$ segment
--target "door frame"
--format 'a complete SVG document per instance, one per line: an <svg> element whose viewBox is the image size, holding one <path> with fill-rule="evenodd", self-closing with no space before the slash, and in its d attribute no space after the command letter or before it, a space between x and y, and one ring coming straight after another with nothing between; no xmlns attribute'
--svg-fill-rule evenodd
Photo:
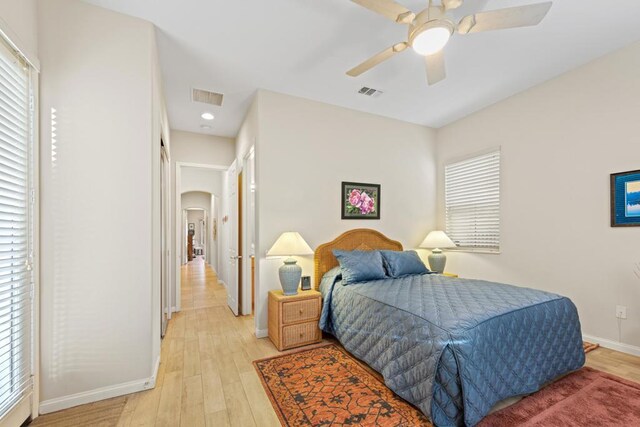
<svg viewBox="0 0 640 427"><path fill-rule="evenodd" d="M181 180L182 168L186 167L208 169L224 172L229 168L229 166L209 164L205 164L185 162L175 162L175 213L174 217L175 221L175 232L176 246L182 243L181 230L182 211L181 200ZM176 251L178 255L174 259L175 272L172 283L175 290L175 294L174 299L175 303L174 307L176 312L181 311L181 251Z"/></svg>
<svg viewBox="0 0 640 427"><path fill-rule="evenodd" d="M170 161L168 147L161 137L160 160L160 177L161 181L160 186L160 205L161 213L160 220L161 234L160 238L161 254L160 266L161 268L160 283L161 289L161 303L162 301L162 293L164 290L165 298L165 305L161 305L161 337L164 337L168 323L171 318L172 297L171 292L171 232L170 228L171 222L171 206L170 169ZM167 323L164 322L165 309Z"/></svg>
<svg viewBox="0 0 640 427"><path fill-rule="evenodd" d="M252 302L251 273L251 256L256 254L251 253L249 238L248 227L249 222L252 218L254 225L254 238L257 239L257 226L255 206L254 206L253 219L249 213L249 197L251 197L251 177L245 176L244 171L250 170L247 166L251 156L254 156L254 169L253 167L254 183L256 178L255 161L255 147L252 145L243 158L242 166L243 178L242 223L243 238L242 247L242 256L245 261L243 264L243 273L242 277L246 279L241 283L241 297L242 305L240 309L243 315L248 315L252 313L251 302ZM256 275L256 289L257 287L257 273ZM254 202L256 193L254 191Z"/></svg>

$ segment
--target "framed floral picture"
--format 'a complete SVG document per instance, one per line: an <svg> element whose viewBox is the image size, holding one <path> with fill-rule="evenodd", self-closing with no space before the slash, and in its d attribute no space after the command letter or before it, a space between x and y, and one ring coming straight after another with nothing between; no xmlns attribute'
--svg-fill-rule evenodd
<svg viewBox="0 0 640 427"><path fill-rule="evenodd" d="M380 202L381 186L378 184L356 183L350 182L342 182L342 199L341 201L342 219L380 219Z"/></svg>
<svg viewBox="0 0 640 427"><path fill-rule="evenodd" d="M640 226L640 170L611 174L611 227Z"/></svg>

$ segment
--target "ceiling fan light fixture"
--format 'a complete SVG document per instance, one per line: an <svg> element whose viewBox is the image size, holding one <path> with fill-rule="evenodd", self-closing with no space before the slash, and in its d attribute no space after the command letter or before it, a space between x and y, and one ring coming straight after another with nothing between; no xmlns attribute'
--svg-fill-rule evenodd
<svg viewBox="0 0 640 427"><path fill-rule="evenodd" d="M420 55L425 56L435 54L444 48L452 35L453 29L450 23L446 21L439 21L435 22L430 22L414 33L411 41L411 45L414 51Z"/></svg>

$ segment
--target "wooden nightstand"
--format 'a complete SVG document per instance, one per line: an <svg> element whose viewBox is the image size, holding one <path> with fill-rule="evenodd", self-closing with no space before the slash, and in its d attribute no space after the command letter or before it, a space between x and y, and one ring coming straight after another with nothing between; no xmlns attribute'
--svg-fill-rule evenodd
<svg viewBox="0 0 640 427"><path fill-rule="evenodd" d="M284 296L282 291L269 291L268 312L268 333L271 340L280 351L296 347L317 343L321 341L322 335L318 325L321 311L321 293L315 290L303 291L299 290L297 295L289 296Z"/></svg>

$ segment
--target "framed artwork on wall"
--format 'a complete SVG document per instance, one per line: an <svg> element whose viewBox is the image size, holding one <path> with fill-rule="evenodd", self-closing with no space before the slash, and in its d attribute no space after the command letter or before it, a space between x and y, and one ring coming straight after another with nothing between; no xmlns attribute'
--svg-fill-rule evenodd
<svg viewBox="0 0 640 427"><path fill-rule="evenodd" d="M381 186L377 184L342 182L341 219L380 219L380 206Z"/></svg>
<svg viewBox="0 0 640 427"><path fill-rule="evenodd" d="M612 174L610 178L611 194L611 227L617 227L640 226L640 170L631 171Z"/></svg>

